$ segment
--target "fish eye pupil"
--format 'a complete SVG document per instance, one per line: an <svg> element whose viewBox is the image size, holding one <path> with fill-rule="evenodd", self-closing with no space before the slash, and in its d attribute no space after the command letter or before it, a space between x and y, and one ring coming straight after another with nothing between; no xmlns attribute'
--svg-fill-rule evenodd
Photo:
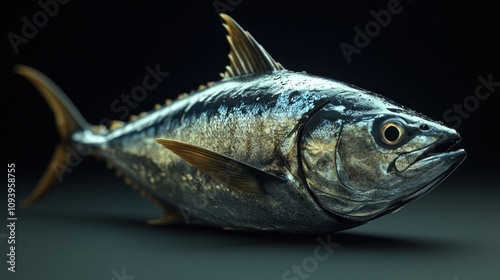
<svg viewBox="0 0 500 280"><path fill-rule="evenodd" d="M398 140L399 136L399 130L394 126L388 126L384 132L384 137L391 142Z"/></svg>
<svg viewBox="0 0 500 280"><path fill-rule="evenodd" d="M399 123L397 122L388 122L384 124L383 124L380 129L380 138L383 143L387 145L393 146L398 144L403 140L405 131L404 127Z"/></svg>
<svg viewBox="0 0 500 280"><path fill-rule="evenodd" d="M387 127L384 132L384 137L390 142L395 142L400 137L400 133L398 129L394 126L393 125Z"/></svg>

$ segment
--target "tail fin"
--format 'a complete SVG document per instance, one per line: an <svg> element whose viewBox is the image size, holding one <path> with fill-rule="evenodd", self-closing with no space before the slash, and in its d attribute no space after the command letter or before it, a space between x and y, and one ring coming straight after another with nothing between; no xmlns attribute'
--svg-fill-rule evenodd
<svg viewBox="0 0 500 280"><path fill-rule="evenodd" d="M56 124L61 140L54 152L50 163L37 185L30 195L23 202L23 206L28 207L36 203L52 186L57 181L58 177L56 166L60 166L65 164L70 151L65 147L70 144L71 133L79 130L88 129L90 126L72 103L60 88L46 76L40 72L30 67L22 65L15 65L14 72L25 77L38 89L54 113Z"/></svg>

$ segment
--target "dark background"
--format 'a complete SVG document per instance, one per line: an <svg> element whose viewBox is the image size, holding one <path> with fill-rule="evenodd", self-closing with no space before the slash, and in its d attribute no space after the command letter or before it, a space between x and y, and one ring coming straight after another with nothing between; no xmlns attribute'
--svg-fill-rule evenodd
<svg viewBox="0 0 500 280"><path fill-rule="evenodd" d="M36 1L17 1L2 8L2 79L4 99L2 126L6 140L3 150L7 162L16 162L18 198L32 188L48 163L58 138L52 113L39 94L26 80L12 73L12 66L18 63L34 67L47 75L65 91L89 122L98 123L105 118L117 119L121 115L110 108L112 102L141 83L149 64L171 74L130 112L134 114L150 110L154 104L196 88L199 84L219 79L218 73L228 64L226 35L212 1L136 1L117 5L95 1L73 1L60 6L57 14L15 53L7 37L9 31L20 35L24 16L31 20L34 13L41 10ZM373 19L369 11L387 9L387 1L254 1L222 0L218 3L234 4L227 13L254 36L284 68L337 79L374 91L438 120L443 120L444 112L474 95L479 76L486 77L491 74L494 81L500 81L498 11L492 1L401 1L402 12L392 16L390 23L347 63L338 45L342 42L353 44L354 27L364 28ZM18 228L18 240L23 245L19 263L21 273L36 272L51 276L64 275L67 279L76 262L88 261L87 272L75 278L112 278L111 269L119 270L124 265L137 279L156 278L162 270L168 276L175 275L179 279L204 273L205 277L234 278L243 270L248 279L279 278L284 270L311 254L316 245L314 237L280 237L264 235L233 234L181 228L152 229L141 222L158 211L133 193L114 187L123 185L99 162L89 158L70 174L46 199L32 209L19 209L24 228ZM463 140L458 146L467 149L468 157L455 173L432 193L397 213L356 230L336 236L344 253L329 259L331 271L321 266L312 278L329 275L329 279L338 279L350 273L371 273L359 266L368 263L377 279L420 279L417 270L433 279L464 279L479 275L488 280L500 273L491 260L498 259L499 241L498 205L499 157L498 141L500 92L500 87L482 102L458 128ZM145 257L143 248L159 247L165 262ZM139 240L162 240L164 234L170 244L154 243L141 244ZM268 244L250 252L240 244ZM64 262L67 270L44 267L52 262L56 265ZM100 250L99 239L108 241L105 253ZM112 242L129 237L133 239L126 245ZM263 255L269 254L257 263L244 263ZM372 259L381 263L394 262L394 266L374 265ZM36 233L40 227L46 230L43 239ZM5 247L2 241L0 256L4 256ZM472 260L477 261L478 266L467 266ZM176 247L172 251L162 245ZM235 272L223 273L225 268Z"/></svg>
<svg viewBox="0 0 500 280"><path fill-rule="evenodd" d="M171 74L129 113L134 114L150 110L155 103L162 103L164 99L196 88L201 83L219 79L218 75L228 63L225 33L212 2L144 1L140 3L113 5L89 1L74 1L60 6L60 11L25 44L21 44L16 55L6 36L2 43L4 56L2 66L8 108L2 124L9 133L7 149L9 158L15 156L18 161L35 153L42 159L49 158L58 136L52 124L52 114L40 96L28 82L12 73L12 66L18 62L40 70L52 79L65 91L89 122L98 123L104 118L118 119L122 114L111 111L111 103L122 94L130 94L132 88L142 83L142 78L147 74L145 67L160 64L160 69ZM329 4L319 1L295 2L233 1L236 5L229 13L263 45L275 59L291 70L302 71L351 83L381 94L438 120L443 120L444 112L474 94L479 75L486 77L491 74L494 80L500 80L499 59L500 43L496 9L488 2L473 2L441 1L432 4L421 1L401 1L402 12L392 16L390 23L358 54L352 54L352 63L348 64L339 47L340 42L353 43L355 25L363 29L367 23L373 20L369 10L387 9L387 1L333 1ZM493 134L498 127L498 115L492 113L499 108L498 89L463 121L458 130L464 136L461 145L470 153L462 169L473 168L490 168L492 164L498 165L498 139ZM10 31L21 35L22 17L32 18L33 14L41 9L35 1L18 1L16 6L5 10L5 35ZM36 148L29 144L34 135L38 135ZM23 154L12 147L25 146Z"/></svg>

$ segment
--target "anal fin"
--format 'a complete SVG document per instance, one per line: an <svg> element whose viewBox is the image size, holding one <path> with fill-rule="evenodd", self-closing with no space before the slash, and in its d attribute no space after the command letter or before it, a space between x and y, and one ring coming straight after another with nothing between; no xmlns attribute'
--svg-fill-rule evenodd
<svg viewBox="0 0 500 280"><path fill-rule="evenodd" d="M182 215L178 212L169 208L158 198L144 191L141 191L141 195L145 197L150 201L161 209L163 213L161 217L154 219L147 220L147 223L151 225L162 225L175 224L180 222L184 220L183 219Z"/></svg>
<svg viewBox="0 0 500 280"><path fill-rule="evenodd" d="M147 224L154 225L160 225L175 224L181 222L183 219L182 215L177 211L172 209L165 204L161 199L154 195L149 193L145 189L141 189L137 183L133 181L130 177L124 176L124 181L126 185L130 185L133 189L139 191L140 195L148 200L158 207L162 212L161 217L154 219L150 219L146 221ZM122 176L122 172L117 169L115 171L118 177ZM112 163L108 162L108 169L114 168L113 167Z"/></svg>
<svg viewBox="0 0 500 280"><path fill-rule="evenodd" d="M163 216L159 217L161 218L147 220L147 223L151 225L167 225L180 223L183 219L182 215L178 213L174 212L164 212Z"/></svg>
<svg viewBox="0 0 500 280"><path fill-rule="evenodd" d="M258 227L254 228L240 227L224 227L223 230L228 231L237 231L241 232L246 231L246 232L269 231L275 231L275 229L269 228L262 228Z"/></svg>

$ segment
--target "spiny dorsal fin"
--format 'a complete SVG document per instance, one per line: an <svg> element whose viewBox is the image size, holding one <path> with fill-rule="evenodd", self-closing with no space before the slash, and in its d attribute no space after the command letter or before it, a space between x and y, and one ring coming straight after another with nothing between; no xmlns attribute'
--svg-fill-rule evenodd
<svg viewBox="0 0 500 280"><path fill-rule="evenodd" d="M282 65L274 60L269 54L253 37L249 32L244 30L238 23L227 14L221 13L220 16L224 21L223 25L227 31L228 35L226 37L230 45L230 52L228 56L230 61L230 65L226 67L225 73L219 73L222 78L270 72L285 69ZM147 112L143 112L138 115L132 115L129 117L129 121L134 121L147 114ZM215 84L212 82L207 82L209 83L199 85L198 90L202 90ZM187 97L189 93L182 93L178 95L177 100L180 100ZM165 105L170 105L173 101L170 99L165 100ZM109 128L113 130L121 126L115 125ZM162 105L155 105L155 109L160 109Z"/></svg>
<svg viewBox="0 0 500 280"><path fill-rule="evenodd" d="M267 186L274 183L282 183L284 179L236 160L215 152L179 141L170 139L160 138L154 140L171 151L187 162L191 164L207 174L225 183L228 187L249 193L258 194L268 194Z"/></svg>
<svg viewBox="0 0 500 280"><path fill-rule="evenodd" d="M234 21L231 17L226 14L221 13L220 16L225 22L223 25L228 32L227 39L231 47L229 55L230 65L226 67L226 72L220 76L227 77L231 77L259 73L270 72L284 69L282 65L274 60L264 48L254 39L250 33L242 29L240 25Z"/></svg>

